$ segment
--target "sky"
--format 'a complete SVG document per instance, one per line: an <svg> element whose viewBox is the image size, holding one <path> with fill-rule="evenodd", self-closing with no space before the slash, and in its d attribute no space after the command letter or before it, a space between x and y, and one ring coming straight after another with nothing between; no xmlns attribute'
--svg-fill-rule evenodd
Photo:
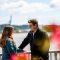
<svg viewBox="0 0 60 60"><path fill-rule="evenodd" d="M12 25L18 25L27 24L27 22L28 20L33 18L38 20L39 24L42 25L55 24L60 25L60 0L0 0L0 24L7 24L9 22L10 18L11 15L12 17Z"/></svg>

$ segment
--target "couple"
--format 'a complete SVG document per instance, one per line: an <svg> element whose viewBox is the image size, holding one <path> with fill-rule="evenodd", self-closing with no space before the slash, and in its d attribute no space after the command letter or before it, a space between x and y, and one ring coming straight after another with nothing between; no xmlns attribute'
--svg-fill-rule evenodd
<svg viewBox="0 0 60 60"><path fill-rule="evenodd" d="M10 55L15 54L17 54L19 52L24 52L23 49L26 45L30 43L31 56L31 60L48 60L49 56L48 57L49 48L50 44L48 36L46 33L39 29L37 20L36 19L32 19L28 21L30 29L32 29L30 31L26 37L23 41L21 45L18 47L20 49L17 49L14 41L12 36L13 32L13 28L11 27L5 27L3 31L1 39L0 44L2 48L2 60L9 60L10 56ZM20 58L20 60L21 60L21 59Z"/></svg>

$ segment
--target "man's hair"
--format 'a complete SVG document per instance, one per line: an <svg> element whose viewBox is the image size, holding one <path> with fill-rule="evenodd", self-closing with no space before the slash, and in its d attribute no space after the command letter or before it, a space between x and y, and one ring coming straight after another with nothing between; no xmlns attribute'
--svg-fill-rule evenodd
<svg viewBox="0 0 60 60"><path fill-rule="evenodd" d="M31 19L27 22L30 23L32 23L34 26L36 24L38 27L38 21L35 19Z"/></svg>

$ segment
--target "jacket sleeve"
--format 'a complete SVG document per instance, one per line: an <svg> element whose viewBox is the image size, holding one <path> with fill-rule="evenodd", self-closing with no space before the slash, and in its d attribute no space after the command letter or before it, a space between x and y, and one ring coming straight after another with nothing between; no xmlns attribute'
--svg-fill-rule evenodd
<svg viewBox="0 0 60 60"><path fill-rule="evenodd" d="M16 49L13 45L13 42L9 40L7 40L6 43L6 47L9 53L11 54L12 53L16 53Z"/></svg>
<svg viewBox="0 0 60 60"><path fill-rule="evenodd" d="M25 46L29 44L29 32L27 36L28 37L26 37L18 48L21 49L23 49Z"/></svg>
<svg viewBox="0 0 60 60"><path fill-rule="evenodd" d="M17 53L24 52L24 50L20 48L17 48Z"/></svg>

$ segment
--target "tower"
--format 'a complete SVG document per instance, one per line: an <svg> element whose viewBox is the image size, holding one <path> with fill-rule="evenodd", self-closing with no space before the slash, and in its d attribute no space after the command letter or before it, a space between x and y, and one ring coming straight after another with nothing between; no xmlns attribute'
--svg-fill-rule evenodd
<svg viewBox="0 0 60 60"><path fill-rule="evenodd" d="M12 16L10 16L9 25L10 26L12 22Z"/></svg>

